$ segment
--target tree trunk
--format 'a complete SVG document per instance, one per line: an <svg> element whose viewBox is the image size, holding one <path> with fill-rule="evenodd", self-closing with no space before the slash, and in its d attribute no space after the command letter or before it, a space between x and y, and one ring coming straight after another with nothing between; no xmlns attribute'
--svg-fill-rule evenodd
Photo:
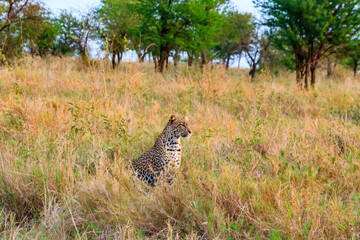
<svg viewBox="0 0 360 240"><path fill-rule="evenodd" d="M300 89L303 87L303 82L304 73L303 60L301 56L297 54L296 54L295 58L296 68L296 80L297 84Z"/></svg>
<svg viewBox="0 0 360 240"><path fill-rule="evenodd" d="M122 53L117 53L117 56L118 60L117 65L119 65L122 59Z"/></svg>
<svg viewBox="0 0 360 240"><path fill-rule="evenodd" d="M137 53L138 59L138 60L140 63L144 62L146 54L145 52L143 53L139 52Z"/></svg>
<svg viewBox="0 0 360 240"><path fill-rule="evenodd" d="M305 89L308 90L308 83L309 69L309 64L311 63L307 62L306 64L305 71Z"/></svg>
<svg viewBox="0 0 360 240"><path fill-rule="evenodd" d="M250 70L249 74L253 80L254 76L255 78L256 69L256 65L254 62L251 66L251 70Z"/></svg>
<svg viewBox="0 0 360 240"><path fill-rule="evenodd" d="M116 66L116 54L117 53L113 52L112 57L112 64L114 70Z"/></svg>
<svg viewBox="0 0 360 240"><path fill-rule="evenodd" d="M156 70L158 66L157 65L157 58L154 56L153 55L154 69Z"/></svg>
<svg viewBox="0 0 360 240"><path fill-rule="evenodd" d="M193 63L193 57L189 52L188 55L188 62L187 60L188 64L188 67L191 67Z"/></svg>
<svg viewBox="0 0 360 240"><path fill-rule="evenodd" d="M314 88L316 83L316 72L317 64L313 62L311 65L310 69L311 71L311 87Z"/></svg>
<svg viewBox="0 0 360 240"><path fill-rule="evenodd" d="M240 68L241 58L241 54L243 53L240 53L239 56L238 64L238 68Z"/></svg>
<svg viewBox="0 0 360 240"><path fill-rule="evenodd" d="M357 59L354 64L354 68L353 69L354 73L354 77L356 77L357 73L358 63Z"/></svg>
<svg viewBox="0 0 360 240"><path fill-rule="evenodd" d="M34 58L35 52L33 48L31 48L30 51L31 57Z"/></svg>
<svg viewBox="0 0 360 240"><path fill-rule="evenodd" d="M145 61L146 53L144 52L145 53L138 52L137 54L139 63L143 63ZM149 61L152 61L150 60L151 58L150 53L149 55Z"/></svg>
<svg viewBox="0 0 360 240"><path fill-rule="evenodd" d="M165 59L166 63L166 69L168 69L169 56L168 58L168 55Z"/></svg>
<svg viewBox="0 0 360 240"><path fill-rule="evenodd" d="M179 53L177 49L173 57L174 64L174 68L175 66L176 68L179 61Z"/></svg>
<svg viewBox="0 0 360 240"><path fill-rule="evenodd" d="M329 55L327 58L327 76L328 78L333 76L333 72L331 59Z"/></svg>
<svg viewBox="0 0 360 240"><path fill-rule="evenodd" d="M163 74L164 70L166 59L165 53L163 52L160 56L160 58L158 62L158 69L161 74L162 72Z"/></svg>
<svg viewBox="0 0 360 240"><path fill-rule="evenodd" d="M225 68L227 71L229 68L229 64L231 56L230 54L229 54L226 59L226 63Z"/></svg>
<svg viewBox="0 0 360 240"><path fill-rule="evenodd" d="M204 52L202 52L201 55L201 68L203 68L207 63L206 53Z"/></svg>
<svg viewBox="0 0 360 240"><path fill-rule="evenodd" d="M160 57L158 65L158 68L160 73L163 73L164 71L165 64L168 58L170 51L170 46L168 44L164 44L166 45L160 46Z"/></svg>
<svg viewBox="0 0 360 240"><path fill-rule="evenodd" d="M301 89L302 88L302 84L301 73L297 68L296 70L296 78L297 86Z"/></svg>
<svg viewBox="0 0 360 240"><path fill-rule="evenodd" d="M161 55L158 63L158 69L160 73L163 73L165 64L165 56L162 55L162 57Z"/></svg>

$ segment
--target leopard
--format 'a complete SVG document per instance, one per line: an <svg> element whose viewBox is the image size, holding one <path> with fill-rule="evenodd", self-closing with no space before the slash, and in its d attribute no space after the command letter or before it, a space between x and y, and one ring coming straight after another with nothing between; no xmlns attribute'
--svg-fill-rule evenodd
<svg viewBox="0 0 360 240"><path fill-rule="evenodd" d="M171 115L165 127L156 139L154 145L131 163L131 167L136 177L150 186L155 186L158 181L162 179L170 185L172 185L174 181L175 171L181 167L181 151L182 151L180 138L190 139L192 132L185 118L174 116L176 115Z"/></svg>

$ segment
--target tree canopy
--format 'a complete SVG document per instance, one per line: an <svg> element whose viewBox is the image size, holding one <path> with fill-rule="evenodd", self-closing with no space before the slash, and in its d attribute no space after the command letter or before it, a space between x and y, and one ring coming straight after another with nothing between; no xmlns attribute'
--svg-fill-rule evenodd
<svg viewBox="0 0 360 240"><path fill-rule="evenodd" d="M289 0L285 1L279 0L255 0L256 6L260 8L265 17L265 25L269 27L277 30L277 36L274 40L276 45L282 50L291 49L295 57L296 75L297 82L299 86L303 85L303 78L305 87L308 88L308 78L311 73L311 85L314 85L316 81L315 73L319 63L325 57L338 51L338 48L348 43L355 34L359 31L360 25L360 13L359 0L339 0L335 1L329 0L310 0L306 1L300 0Z"/></svg>

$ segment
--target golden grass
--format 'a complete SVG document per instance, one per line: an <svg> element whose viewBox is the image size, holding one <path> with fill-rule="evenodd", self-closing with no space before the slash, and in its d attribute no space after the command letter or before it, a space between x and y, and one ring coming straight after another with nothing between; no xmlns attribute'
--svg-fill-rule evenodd
<svg viewBox="0 0 360 240"><path fill-rule="evenodd" d="M184 68L168 70L163 76L154 72L151 64L125 63L114 71L106 63L99 61L85 66L76 59L53 59L28 59L12 68L0 68L0 229L2 238L49 239L134 239L141 238L184 239L204 238L217 239L358 239L360 235L360 87L359 79L352 79L345 70L339 70L339 78L330 80L322 76L316 90L305 92L297 89L291 74L272 76L264 71L254 82L249 80L246 71L233 69L227 72L221 67L208 68L201 72ZM187 115L194 134L190 140L183 140L183 163L173 187L160 186L145 192L145 187L132 179L129 162L151 146L171 114Z"/></svg>

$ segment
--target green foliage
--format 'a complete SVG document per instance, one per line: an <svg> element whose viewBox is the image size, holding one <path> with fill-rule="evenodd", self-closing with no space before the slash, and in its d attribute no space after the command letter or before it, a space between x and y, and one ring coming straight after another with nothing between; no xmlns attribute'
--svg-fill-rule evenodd
<svg viewBox="0 0 360 240"><path fill-rule="evenodd" d="M38 14L38 9L41 8L41 4L35 0L6 0L0 2L0 32L7 31L11 25L17 25L23 21L28 21L26 20L34 21L38 20L40 16Z"/></svg>
<svg viewBox="0 0 360 240"><path fill-rule="evenodd" d="M144 46L155 45L148 49L158 62L157 66L160 72L163 72L166 59L169 57L172 50L178 51L179 49L186 52L190 55L200 55L199 53L206 54L209 49L215 45L214 38L215 34L219 31L221 20L221 16L220 12L227 2L222 0L200 1L182 1L146 0L137 5L137 11L140 17L140 25L138 30L141 34L141 38Z"/></svg>
<svg viewBox="0 0 360 240"><path fill-rule="evenodd" d="M270 45L273 40L273 36L270 31L268 31L261 29L258 23L254 23L255 27L253 31L251 32L251 36L249 44L244 48L246 55L246 59L250 67L249 75L253 78L254 78L259 64L263 62L265 54L268 52L268 49Z"/></svg>
<svg viewBox="0 0 360 240"><path fill-rule="evenodd" d="M341 51L342 55L343 63L347 66L349 66L353 71L355 76L357 75L358 67L360 64L360 40L357 35L356 37L351 40L344 48L342 52Z"/></svg>
<svg viewBox="0 0 360 240"><path fill-rule="evenodd" d="M22 36L26 48L29 49L31 55L39 55L42 57L53 51L54 45L56 38L57 34L57 30L55 26L53 21L50 16L50 12L46 11L42 6L38 5L37 8L33 8L34 14L40 17L35 21L25 21L21 26L22 33L21 38Z"/></svg>
<svg viewBox="0 0 360 240"><path fill-rule="evenodd" d="M270 234L270 240L281 240L282 238L280 233L276 231L272 231Z"/></svg>
<svg viewBox="0 0 360 240"><path fill-rule="evenodd" d="M192 23L180 36L177 44L187 53L189 66L191 66L193 59L196 59L201 56L202 60L202 64L204 64L208 61L214 59L216 56L216 52L214 52L214 47L219 44L219 40L217 37L223 28L222 26L225 22L225 17L227 6L229 1L223 0L214 0L212 1L193 1L189 7L189 14L190 14Z"/></svg>
<svg viewBox="0 0 360 240"><path fill-rule="evenodd" d="M54 26L52 22L47 22L42 25L42 31L38 37L38 41L37 46L40 57L46 55L47 52L52 51L53 51L54 45L54 43L56 39L57 34L57 30L55 26Z"/></svg>
<svg viewBox="0 0 360 240"><path fill-rule="evenodd" d="M6 1L6 4L2 4L0 12L3 12L2 17L0 20L0 25L6 26L3 30L0 26L0 41L2 48L2 52L7 60L22 56L28 51L32 56L37 55L44 56L53 50L54 44L57 34L57 30L50 16L50 12L47 11L40 2L34 1Z"/></svg>
<svg viewBox="0 0 360 240"><path fill-rule="evenodd" d="M120 120L114 120L105 115L101 115L100 117L101 117L103 121L104 129L114 134L114 136L118 138L119 140L122 139L127 140L129 139L128 128L124 118L120 118Z"/></svg>
<svg viewBox="0 0 360 240"><path fill-rule="evenodd" d="M79 31L81 31L81 21L75 17L74 13L64 10L63 10L58 17L55 18L55 25L57 29L58 33L54 48L56 54L65 55L74 55L80 40L76 37L79 35Z"/></svg>
<svg viewBox="0 0 360 240"><path fill-rule="evenodd" d="M157 0L146 0L137 5L137 9L139 13L141 23L138 30L141 34L143 43L144 41L145 45L155 44L149 50L153 56L158 59L158 67L160 72L163 72L166 59L169 57L171 50L175 47L178 36L185 32L185 30L191 25L189 10L187 6L189 3L185 1L181 1L177 0L173 1Z"/></svg>
<svg viewBox="0 0 360 240"><path fill-rule="evenodd" d="M88 138L92 136L97 132L105 131L106 132L119 140L129 140L128 127L124 119L114 120L107 116L102 114L98 115L94 113L94 106L90 107L82 108L73 103L69 102L69 106L68 111L72 116L72 120L66 123L70 128L68 133L67 138L74 141L79 138ZM97 121L102 124L93 124Z"/></svg>
<svg viewBox="0 0 360 240"><path fill-rule="evenodd" d="M297 81L300 86L302 85L302 78L305 77L305 88L308 84L307 79L311 70L311 84L315 85L315 72L319 63L322 59L330 54L337 52L339 48L348 43L351 39L360 29L360 15L359 0L339 0L335 1L325 0L311 0L307 1L299 0L291 0L287 1L277 0L255 0L256 6L261 8L262 13L266 16L265 24L269 27L277 30L277 36L274 41L276 46L281 50L291 49L295 56L296 69L297 73Z"/></svg>
<svg viewBox="0 0 360 240"><path fill-rule="evenodd" d="M118 64L121 60L123 52L127 50L128 39L132 39L133 43L133 49L135 49L136 43L138 36L132 36L137 34L136 30L134 29L138 24L136 12L134 10L136 1L130 0L102 0L101 3L102 5L96 11L96 16L100 22L98 32L98 34L103 43L103 49L107 51L107 56L110 52L113 57L113 67L115 67L115 57L118 56Z"/></svg>
<svg viewBox="0 0 360 240"><path fill-rule="evenodd" d="M201 58L202 65L216 58L227 59L227 67L232 56L241 55L241 51L250 39L251 23L251 15L228 11L228 0L210 0L192 1L173 0L169 1L161 0L147 0L143 1L125 0L103 0L98 8L88 13L75 13L71 11L64 10L52 20L50 14L41 5L34 0L29 2L18 0L11 0L18 7L24 4L24 9L13 19L6 29L6 35L0 31L0 39L3 46L2 51L6 59L10 56L21 56L29 52L32 56L36 55L45 56L49 53L56 55L78 55L88 57L88 40L97 37L102 43L102 50L106 51L105 58L112 57L113 68L120 63L124 52L128 50L136 50L140 62L144 61L146 54L154 59L155 68L162 72L167 65L169 58L173 57L174 65L187 53L190 67L194 60ZM6 25L8 21L6 14L8 5L4 3L1 7L3 14L3 18L0 22Z"/></svg>
<svg viewBox="0 0 360 240"><path fill-rule="evenodd" d="M21 56L24 52L24 47L30 42L35 39L39 32L40 31L33 26L37 25L41 25L44 21L47 14L42 5L42 4L34 0L22 1L24 0L9 0L5 1L0 1L0 36L1 52L5 55L7 60L13 59L13 58Z"/></svg>
<svg viewBox="0 0 360 240"><path fill-rule="evenodd" d="M243 49L247 47L250 42L251 33L254 30L253 17L251 14L246 13L244 14L231 11L225 14L223 26L221 26L220 33L217 33L215 37L218 43L215 47L215 49L218 58L222 59L225 64L227 69L229 66L229 62L232 56L237 55L241 57Z"/></svg>

